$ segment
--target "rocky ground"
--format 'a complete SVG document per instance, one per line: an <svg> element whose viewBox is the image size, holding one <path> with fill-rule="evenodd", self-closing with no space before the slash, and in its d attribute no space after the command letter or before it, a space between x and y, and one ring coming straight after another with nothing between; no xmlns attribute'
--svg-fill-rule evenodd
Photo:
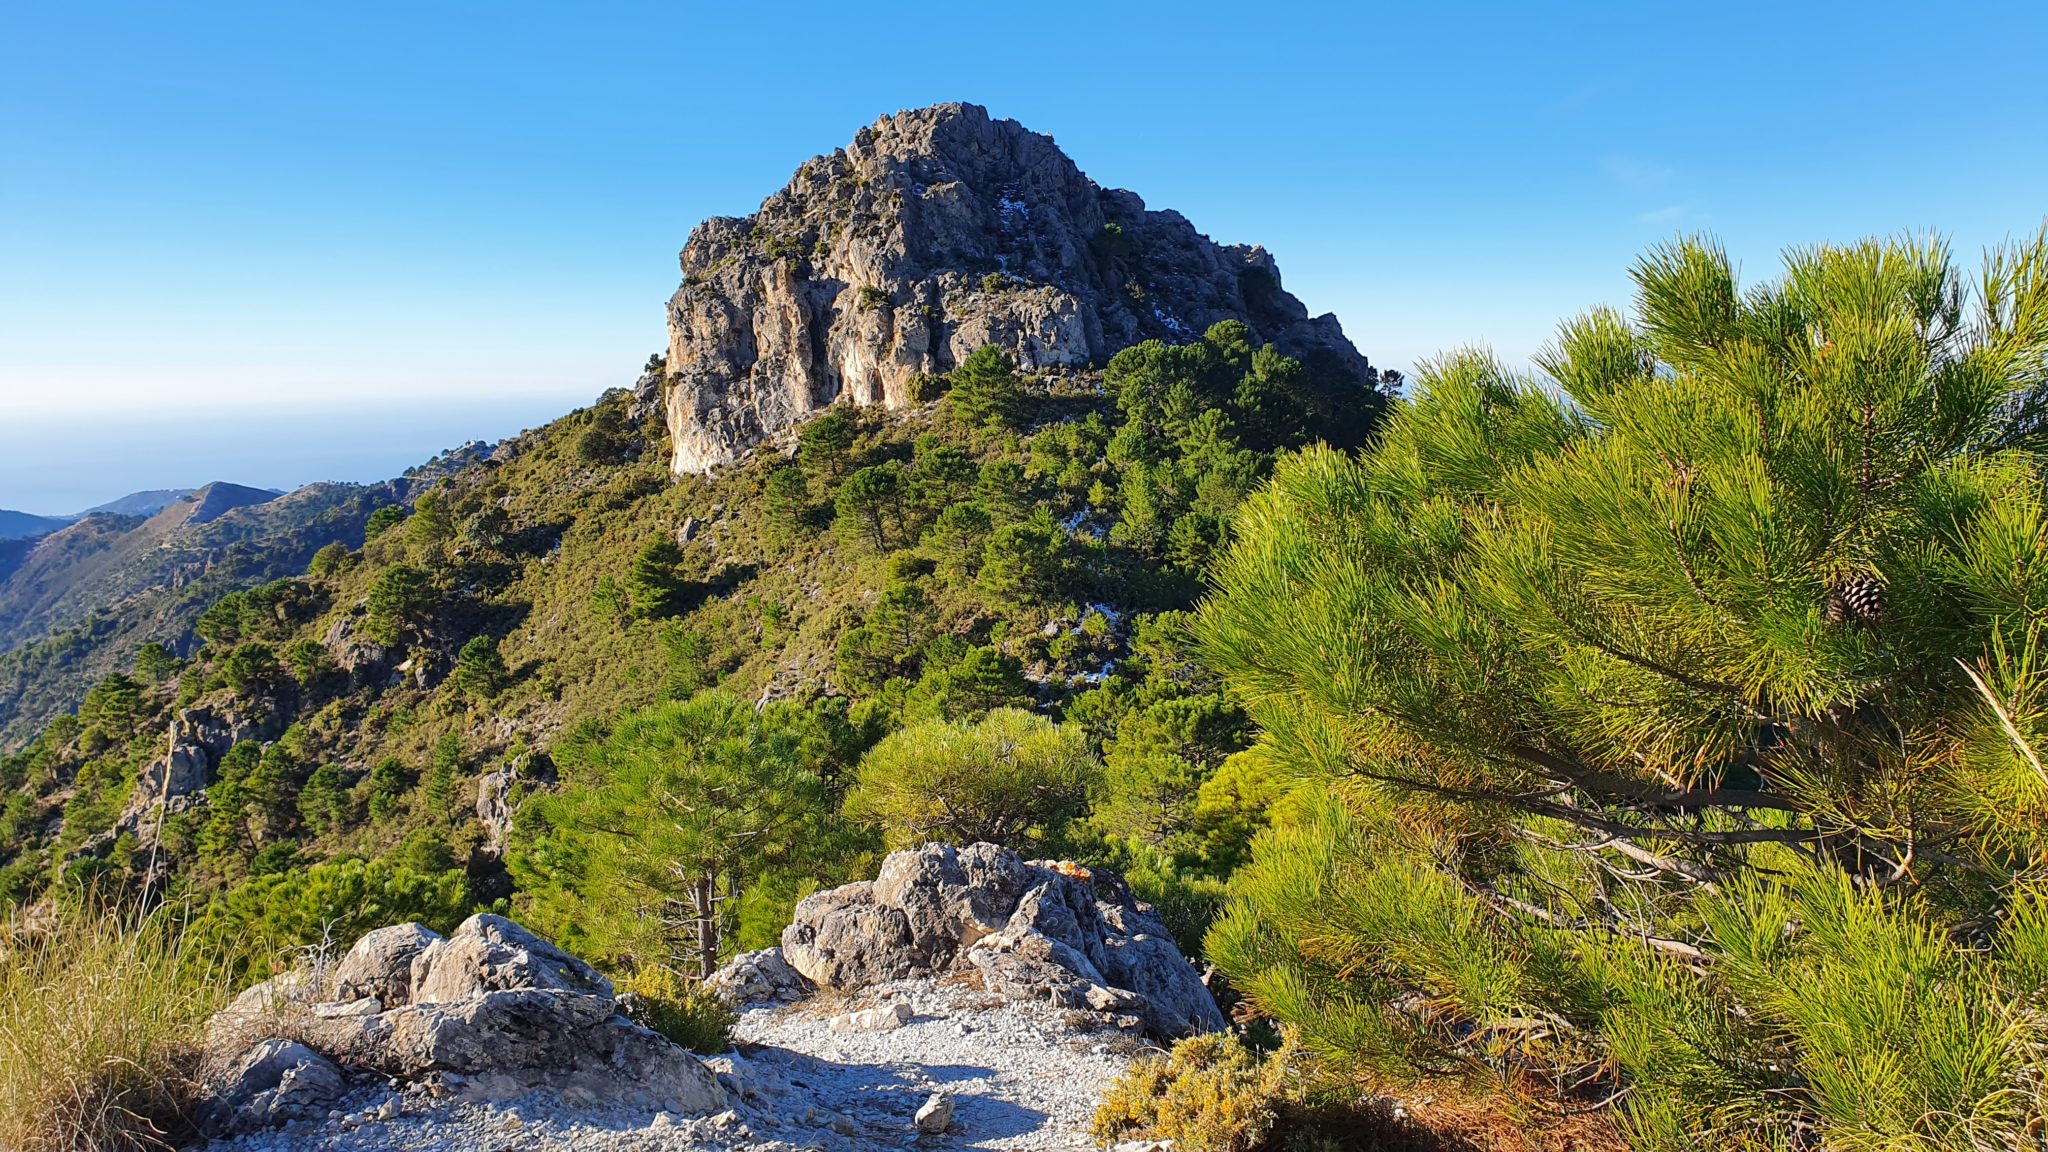
<svg viewBox="0 0 2048 1152"><path fill-rule="evenodd" d="M957 976L896 981L845 996L823 993L789 1005L751 1008L740 1019L737 1050L710 1062L735 1102L727 1112L696 1118L623 1107L574 1108L545 1092L489 1103L436 1099L423 1087L359 1089L343 1100L329 1119L205 1145L206 1152L333 1150L339 1152L514 1152L518 1150L745 1152L895 1149L1081 1149L1093 1147L1086 1129L1101 1091L1145 1046L1091 1014L989 995L971 978ZM953 1103L952 1121L941 1135L920 1131L914 1117L936 1092ZM909 1020L889 1028L899 1012L872 1013L862 1019L883 1030L845 1030L855 1011L907 1006Z"/></svg>
<svg viewBox="0 0 2048 1152"><path fill-rule="evenodd" d="M247 990L210 1022L202 1130L219 1137L205 1152L323 1149L357 1152L511 1152L524 1149L655 1150L1083 1149L1099 1095L1150 1043L1225 1026L1214 999L1152 909L1136 900L1118 876L1064 862L1028 862L1006 847L929 845L888 855L875 878L811 895L800 902L779 947L739 955L708 984L743 1009L730 1052L703 1061L631 1019L632 1005L594 968L503 916L477 914L445 938L415 923L365 933L335 965L302 967Z"/></svg>

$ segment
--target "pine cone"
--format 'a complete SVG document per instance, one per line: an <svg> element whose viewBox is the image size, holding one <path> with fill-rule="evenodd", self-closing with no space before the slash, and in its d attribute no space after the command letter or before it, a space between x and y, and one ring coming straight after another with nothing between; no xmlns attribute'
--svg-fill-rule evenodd
<svg viewBox="0 0 2048 1152"><path fill-rule="evenodd" d="M1854 624L1871 628L1881 621L1885 607L1885 597L1883 585L1873 573L1861 572L1840 575L1830 584L1826 618L1832 624Z"/></svg>

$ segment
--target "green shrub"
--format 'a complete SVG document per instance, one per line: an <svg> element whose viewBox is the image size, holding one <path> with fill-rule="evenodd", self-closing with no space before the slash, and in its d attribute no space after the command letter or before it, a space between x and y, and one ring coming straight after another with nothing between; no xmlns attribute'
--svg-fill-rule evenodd
<svg viewBox="0 0 2048 1152"><path fill-rule="evenodd" d="M703 1056L714 1056L731 1049L738 1016L732 1005L711 989L686 980L667 966L642 966L616 985L624 1013L632 1020Z"/></svg>
<svg viewBox="0 0 2048 1152"><path fill-rule="evenodd" d="M1220 1032L1177 1041L1166 1059L1151 1058L1139 1061L1107 1088L1090 1127L1094 1138L1105 1145L1141 1138L1173 1142L1176 1152L1253 1152L1261 1146L1278 1121L1285 1061L1279 1052L1260 1058L1230 1034Z"/></svg>
<svg viewBox="0 0 2048 1152"><path fill-rule="evenodd" d="M1005 707L978 721L933 721L909 727L884 739L862 760L845 803L848 816L880 826L891 847L906 847L934 840L958 845L981 841L1018 846L1048 838L1085 809L1088 792L1100 770L1079 727L1060 727L1041 716Z"/></svg>
<svg viewBox="0 0 2048 1152"><path fill-rule="evenodd" d="M614 466L630 462L632 454L632 438L621 405L617 403L602 403L593 411L588 424L576 439L576 453L578 460L589 465Z"/></svg>

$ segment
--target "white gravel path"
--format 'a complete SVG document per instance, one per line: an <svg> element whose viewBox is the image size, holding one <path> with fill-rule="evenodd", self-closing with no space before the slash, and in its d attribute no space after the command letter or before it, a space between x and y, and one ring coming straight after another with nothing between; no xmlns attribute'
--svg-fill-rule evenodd
<svg viewBox="0 0 2048 1152"><path fill-rule="evenodd" d="M1090 1019L1043 1004L1006 1003L966 983L922 979L871 988L852 997L823 997L745 1012L737 1028L738 1050L712 1062L740 1092L731 1112L695 1119L628 1109L572 1107L542 1093L501 1102L468 1102L376 1087L353 1093L336 1119L208 1145L205 1152L528 1152L792 1152L796 1149L853 1152L893 1149L1043 1151L1093 1149L1086 1130L1101 1092L1144 1047L1115 1029L1090 1030ZM900 1001L912 1007L912 1020L891 1032L832 1032L828 1025L835 1014ZM952 1128L943 1135L920 1134L911 1118L933 1091L952 1095L956 1107Z"/></svg>

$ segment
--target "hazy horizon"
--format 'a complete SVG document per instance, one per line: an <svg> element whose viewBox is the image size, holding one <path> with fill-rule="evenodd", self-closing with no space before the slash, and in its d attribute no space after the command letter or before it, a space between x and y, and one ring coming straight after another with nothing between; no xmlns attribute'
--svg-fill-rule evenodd
<svg viewBox="0 0 2048 1152"><path fill-rule="evenodd" d="M214 481L285 490L320 481L367 483L394 477L441 451L474 440L497 441L541 425L597 398L594 391L584 396L534 394L491 400L388 401L354 406L314 402L232 407L192 412L158 411L126 416L99 414L85 418L50 413L0 421L0 509L50 516L68 516L139 490L195 488Z"/></svg>

